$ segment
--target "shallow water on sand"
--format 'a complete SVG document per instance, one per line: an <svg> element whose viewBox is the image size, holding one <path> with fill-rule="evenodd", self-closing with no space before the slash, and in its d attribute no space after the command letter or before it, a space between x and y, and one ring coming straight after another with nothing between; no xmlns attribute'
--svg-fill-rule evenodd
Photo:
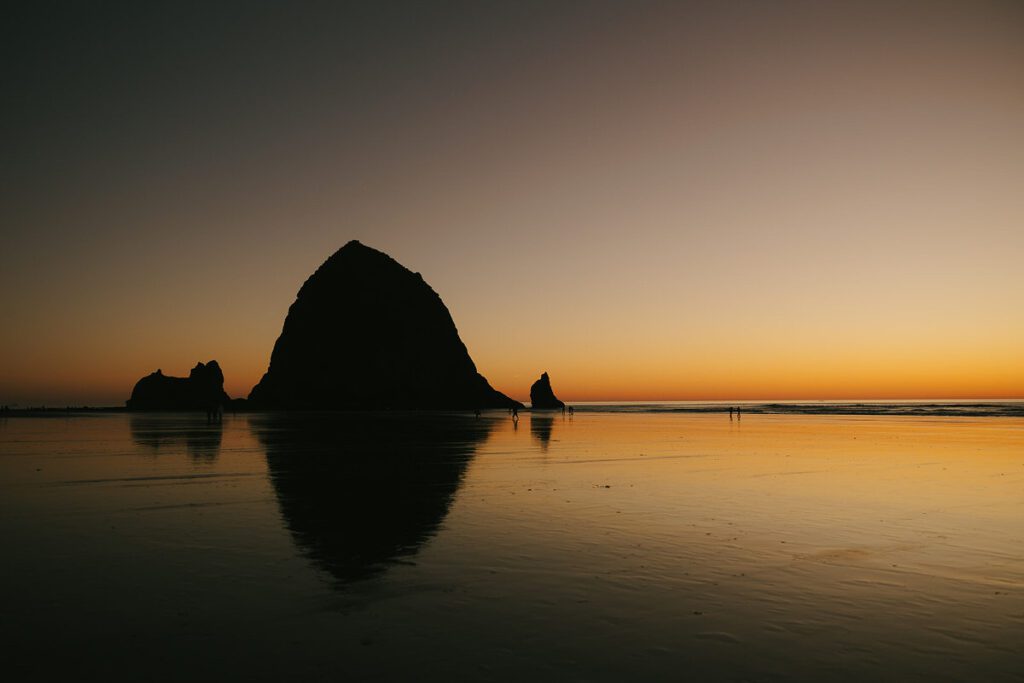
<svg viewBox="0 0 1024 683"><path fill-rule="evenodd" d="M1024 680L1024 418L754 415L732 422L723 414L639 413L524 414L517 426L501 412L483 415L241 415L210 426L201 416L126 414L10 418L0 421L0 538L3 542L0 613L6 667L20 679L68 674L116 679L352 679L731 680Z"/></svg>

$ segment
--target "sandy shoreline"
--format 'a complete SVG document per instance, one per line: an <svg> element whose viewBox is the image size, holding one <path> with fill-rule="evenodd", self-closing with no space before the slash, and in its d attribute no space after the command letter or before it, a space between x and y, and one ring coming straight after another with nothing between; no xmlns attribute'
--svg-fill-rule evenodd
<svg viewBox="0 0 1024 683"><path fill-rule="evenodd" d="M584 412L524 414L517 425L501 411L469 416L240 415L213 426L196 416L111 414L61 420L6 420L0 427L0 527L9 549L1 580L11 589L5 619L20 667L47 666L43 652L56 645L77 657L82 669L109 675L162 661L160 677L220 675L270 679L278 669L309 680L327 674L394 679L428 669L439 675L513 680L528 676L601 680L672 677L682 670L704 677L804 680L850 679L1016 680L1023 669L1018 649L1024 626L1024 420L1002 417L744 415L742 422L721 414Z"/></svg>

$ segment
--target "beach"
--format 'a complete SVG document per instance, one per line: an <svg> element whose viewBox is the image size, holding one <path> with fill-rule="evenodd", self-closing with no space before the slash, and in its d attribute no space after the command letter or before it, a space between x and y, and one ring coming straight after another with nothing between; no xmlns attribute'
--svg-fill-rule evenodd
<svg viewBox="0 0 1024 683"><path fill-rule="evenodd" d="M3 635L18 679L94 674L113 680L207 678L384 680L430 678L506 680L662 680L688 678L730 680L1022 680L1024 628L1024 418L999 414L858 414L761 412L749 406L739 419L722 412L591 405L574 414L524 412L517 424L504 410L482 413L228 414L221 424L188 414L103 414L6 418L0 421L0 529L4 543Z"/></svg>

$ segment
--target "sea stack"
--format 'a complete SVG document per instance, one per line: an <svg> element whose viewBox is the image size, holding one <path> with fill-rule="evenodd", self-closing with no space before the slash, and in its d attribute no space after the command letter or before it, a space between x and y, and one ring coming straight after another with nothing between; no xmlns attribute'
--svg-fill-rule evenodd
<svg viewBox="0 0 1024 683"><path fill-rule="evenodd" d="M385 254L352 240L331 256L305 281L287 314L282 331L273 348L269 368L248 397L252 408L297 410L310 409L460 409L521 407L520 403L493 389L476 368L441 297L421 278Z"/></svg>
<svg viewBox="0 0 1024 683"><path fill-rule="evenodd" d="M531 387L530 391L531 409L562 409L566 405L554 395L548 374L545 371L541 376Z"/></svg>
<svg viewBox="0 0 1024 683"><path fill-rule="evenodd" d="M216 360L212 360L205 364L200 362L191 370L188 378L167 376L159 370L142 378L135 384L130 399L125 403L130 410L208 410L219 409L231 400L223 390L224 378L223 373Z"/></svg>

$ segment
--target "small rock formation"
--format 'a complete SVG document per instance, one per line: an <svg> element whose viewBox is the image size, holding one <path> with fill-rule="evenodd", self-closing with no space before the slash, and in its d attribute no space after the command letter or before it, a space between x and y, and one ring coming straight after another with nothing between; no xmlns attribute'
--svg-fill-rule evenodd
<svg viewBox="0 0 1024 683"><path fill-rule="evenodd" d="M129 410L218 410L231 400L223 390L224 376L216 360L212 360L205 364L200 362L191 370L188 378L166 376L159 370L139 380L135 385L130 398L126 403Z"/></svg>
<svg viewBox="0 0 1024 683"><path fill-rule="evenodd" d="M563 409L566 405L554 395L548 374L545 371L538 380L532 384L530 391L531 409Z"/></svg>
<svg viewBox="0 0 1024 683"><path fill-rule="evenodd" d="M330 257L304 283L289 310L271 356L269 369L248 396L250 409L466 409L523 407L520 403L493 389L476 369L448 311L438 294L418 274L410 271L385 254L352 240Z"/></svg>

